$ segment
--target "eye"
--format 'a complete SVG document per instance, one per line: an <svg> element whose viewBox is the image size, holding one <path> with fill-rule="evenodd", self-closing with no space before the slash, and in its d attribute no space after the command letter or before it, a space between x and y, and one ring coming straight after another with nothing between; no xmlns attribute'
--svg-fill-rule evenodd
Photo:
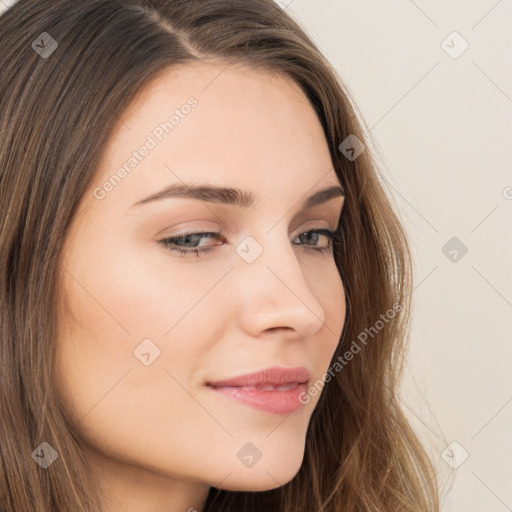
<svg viewBox="0 0 512 512"><path fill-rule="evenodd" d="M183 256L194 253L199 257L199 253L203 254L212 250L213 246L198 248L202 246L196 244L203 238L220 239L222 234L214 232L190 232L186 230L185 231L159 241L164 247L170 251L178 251Z"/></svg>
<svg viewBox="0 0 512 512"><path fill-rule="evenodd" d="M217 232L193 232L186 230L185 231L158 241L158 243L164 246L167 250L179 252L182 257L195 253L196 257L209 252L216 246L223 243L219 243L204 247L198 243L203 238L226 241L222 234ZM339 232L323 228L319 228L300 233L294 240L304 240L307 242L292 242L296 245L306 245L318 253L331 253L333 249L333 242L337 241L339 236ZM317 242L323 235L327 240L327 245L323 246L317 246ZM308 242L314 243L310 246Z"/></svg>
<svg viewBox="0 0 512 512"><path fill-rule="evenodd" d="M318 241L321 235L327 239L327 245L322 247L313 246L313 250L317 251L321 253L333 253L333 244L337 241L339 237L339 233L337 231L333 230L318 228L320 229L315 229L306 231L300 234L296 239L304 238L307 240L312 240L314 242Z"/></svg>

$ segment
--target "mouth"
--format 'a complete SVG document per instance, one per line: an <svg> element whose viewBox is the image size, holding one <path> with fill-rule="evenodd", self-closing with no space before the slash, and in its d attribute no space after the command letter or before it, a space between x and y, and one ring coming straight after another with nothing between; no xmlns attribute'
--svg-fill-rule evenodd
<svg viewBox="0 0 512 512"><path fill-rule="evenodd" d="M310 377L309 372L303 367L287 369L276 367L271 367L259 372L240 376L225 380L207 383L209 389L227 398L258 410L273 414L289 414L301 408L305 404L299 399L305 395Z"/></svg>

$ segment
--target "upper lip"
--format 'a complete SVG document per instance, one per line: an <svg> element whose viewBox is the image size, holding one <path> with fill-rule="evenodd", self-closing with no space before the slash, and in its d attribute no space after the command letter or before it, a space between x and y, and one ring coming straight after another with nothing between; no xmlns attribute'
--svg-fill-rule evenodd
<svg viewBox="0 0 512 512"><path fill-rule="evenodd" d="M310 375L307 369L303 367L285 368L273 366L260 371L231 378L224 380L212 382L208 382L206 385L218 387L230 387L253 386L279 386L291 383L305 383L310 379Z"/></svg>

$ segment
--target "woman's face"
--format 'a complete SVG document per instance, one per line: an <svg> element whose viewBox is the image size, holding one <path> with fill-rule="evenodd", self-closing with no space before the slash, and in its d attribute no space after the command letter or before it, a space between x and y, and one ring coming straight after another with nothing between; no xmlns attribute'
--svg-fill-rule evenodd
<svg viewBox="0 0 512 512"><path fill-rule="evenodd" d="M232 490L266 490L286 484L297 473L303 458L306 432L318 395L302 406L293 390L256 391L233 386L218 390L208 384L274 367L289 368L302 367L310 374L306 389L315 384L328 369L345 321L344 289L331 252L319 250L329 246L326 234L305 232L317 229L336 230L344 198L338 195L305 210L304 201L319 190L339 185L320 123L303 93L289 79L246 68L196 64L172 69L142 91L121 119L72 226L63 249L61 273L65 306L60 317L58 382L94 461L101 461L105 479L123 480L127 493L149 475L164 481L198 482ZM203 192L200 198L164 195L143 201L169 187L186 185L238 188L249 193L254 201L248 206L231 204L235 194L221 195ZM214 235L184 237L184 230ZM182 236L165 246L162 239Z"/></svg>

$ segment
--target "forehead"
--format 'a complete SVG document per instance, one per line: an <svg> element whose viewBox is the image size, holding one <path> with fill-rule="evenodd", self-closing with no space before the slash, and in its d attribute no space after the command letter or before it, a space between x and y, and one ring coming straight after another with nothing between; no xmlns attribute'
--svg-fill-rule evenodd
<svg viewBox="0 0 512 512"><path fill-rule="evenodd" d="M94 181L94 186L101 186L121 168L125 169L121 182L115 185L115 200L132 203L166 185L182 181L209 182L213 184L237 186L252 190L257 197L270 189L284 193L303 190L337 183L325 137L317 115L299 86L288 77L268 71L257 70L241 65L195 63L170 68L143 89L117 122ZM151 149L140 151L144 146Z"/></svg>

